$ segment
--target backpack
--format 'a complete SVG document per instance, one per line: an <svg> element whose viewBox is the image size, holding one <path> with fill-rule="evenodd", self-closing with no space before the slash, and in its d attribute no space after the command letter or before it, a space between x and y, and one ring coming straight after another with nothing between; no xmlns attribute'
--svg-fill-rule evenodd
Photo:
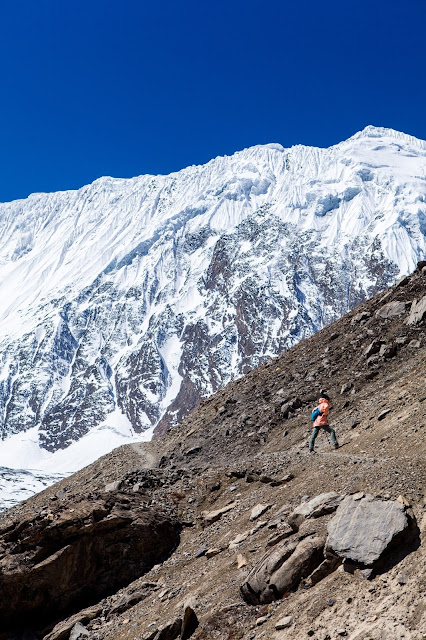
<svg viewBox="0 0 426 640"><path fill-rule="evenodd" d="M318 406L316 409L314 409L311 415L311 421L315 421L318 416L320 413Z"/></svg>

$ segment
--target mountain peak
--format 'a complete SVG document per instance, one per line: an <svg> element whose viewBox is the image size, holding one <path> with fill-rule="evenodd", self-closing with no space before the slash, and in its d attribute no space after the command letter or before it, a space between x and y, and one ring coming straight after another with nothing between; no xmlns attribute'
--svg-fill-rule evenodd
<svg viewBox="0 0 426 640"><path fill-rule="evenodd" d="M277 144L259 146L166 176L141 176L130 180L105 177L86 188L32 198L0 206L0 426L2 433L0 465L17 468L38 469L50 474L75 470L116 446L177 425L202 399L325 326L410 271L426 256L425 220L426 212L426 154L418 151L421 141L387 129L368 127L353 138L327 150L301 146L285 149Z"/></svg>
<svg viewBox="0 0 426 640"><path fill-rule="evenodd" d="M426 149L426 141L423 140L411 135L389 128L369 125L352 136L344 142L366 138L378 138L376 139L384 138L402 141L410 145Z"/></svg>

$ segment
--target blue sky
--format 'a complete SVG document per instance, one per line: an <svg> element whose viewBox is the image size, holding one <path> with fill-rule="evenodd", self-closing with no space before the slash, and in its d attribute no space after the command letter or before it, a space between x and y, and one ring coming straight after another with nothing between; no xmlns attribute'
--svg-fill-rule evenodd
<svg viewBox="0 0 426 640"><path fill-rule="evenodd" d="M31 192L78 188L105 174L124 178L145 173L166 173L256 144L278 141L285 146L299 143L324 146L340 142L368 124L391 127L426 139L426 0L323 0L276 0L2 0L0 6L0 202L27 196Z"/></svg>

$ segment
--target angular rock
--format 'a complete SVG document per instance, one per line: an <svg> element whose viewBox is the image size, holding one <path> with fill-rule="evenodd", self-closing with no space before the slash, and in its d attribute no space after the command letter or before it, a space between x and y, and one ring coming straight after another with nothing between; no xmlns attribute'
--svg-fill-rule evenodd
<svg viewBox="0 0 426 640"><path fill-rule="evenodd" d="M294 620L291 616L286 616L282 618L274 625L277 630L281 630L289 627L293 624Z"/></svg>
<svg viewBox="0 0 426 640"><path fill-rule="evenodd" d="M237 557L237 568L239 569L245 567L243 566L247 566L247 561L245 557L241 554L238 554Z"/></svg>
<svg viewBox="0 0 426 640"><path fill-rule="evenodd" d="M410 341L408 345L409 348L420 348L421 344L420 340L416 340L414 339Z"/></svg>
<svg viewBox="0 0 426 640"><path fill-rule="evenodd" d="M235 549L244 541L249 537L250 533L250 531L246 531L236 536L229 544L229 550L231 550Z"/></svg>
<svg viewBox="0 0 426 640"><path fill-rule="evenodd" d="M354 496L346 496L339 506L335 515L328 524L328 536L325 551L370 568L377 561L391 544L394 539L408 529L409 524L404 505L396 501L386 501L374 500L372 496L367 496L359 500L354 500Z"/></svg>
<svg viewBox="0 0 426 640"><path fill-rule="evenodd" d="M289 540L270 551L262 558L252 570L241 587L242 596L247 603L255 605L269 603L280 598L298 584L302 578L307 577L323 560L324 538L317 536L309 536L301 541L297 540Z"/></svg>
<svg viewBox="0 0 426 640"><path fill-rule="evenodd" d="M119 490L121 483L121 481L116 481L105 485L104 491L108 493L109 492L113 492Z"/></svg>
<svg viewBox="0 0 426 640"><path fill-rule="evenodd" d="M396 345L389 345L385 344L381 346L379 353L380 356L385 358L388 359L395 357L397 353L397 349Z"/></svg>
<svg viewBox="0 0 426 640"><path fill-rule="evenodd" d="M352 319L351 323L352 325L365 321L371 317L371 313L366 311L355 315Z"/></svg>
<svg viewBox="0 0 426 640"><path fill-rule="evenodd" d="M287 403L285 404L283 404L281 408L281 413L283 417L283 418L287 419L291 416L293 412L293 408L291 404Z"/></svg>
<svg viewBox="0 0 426 640"><path fill-rule="evenodd" d="M365 350L364 353L365 357L369 358L371 356L378 353L380 351L380 347L384 344L384 341L379 339L374 339L368 346Z"/></svg>
<svg viewBox="0 0 426 640"><path fill-rule="evenodd" d="M201 514L205 525L209 525L219 520L223 515L231 510L235 507L235 503L231 504L219 509L212 511L203 511Z"/></svg>
<svg viewBox="0 0 426 640"><path fill-rule="evenodd" d="M76 622L71 631L69 636L69 640L78 640L89 637L90 634L87 628L79 622Z"/></svg>
<svg viewBox="0 0 426 640"><path fill-rule="evenodd" d="M154 640L176 640L180 636L182 627L182 618L176 618L165 625L160 629L154 637Z"/></svg>
<svg viewBox="0 0 426 640"><path fill-rule="evenodd" d="M98 617L102 612L102 604L98 604L83 610L71 617L58 623L49 634L43 637L43 640L68 640L70 636L71 631L77 622L82 624L86 624L90 621Z"/></svg>
<svg viewBox="0 0 426 640"><path fill-rule="evenodd" d="M325 559L309 576L304 582L304 587L312 587L334 571L340 565L342 561L340 558L334 556Z"/></svg>
<svg viewBox="0 0 426 640"><path fill-rule="evenodd" d="M259 504L254 507L253 508L250 515L250 521L254 521L272 507L272 505L270 504L265 504L267 505L261 504Z"/></svg>
<svg viewBox="0 0 426 640"><path fill-rule="evenodd" d="M423 296L420 301L413 300L408 318L405 321L407 325L413 325L422 322L425 317L426 313L426 296Z"/></svg>
<svg viewBox="0 0 426 640"><path fill-rule="evenodd" d="M294 531L292 527L286 523L282 523L278 531L268 538L266 545L268 547L274 546L294 533Z"/></svg>
<svg viewBox="0 0 426 640"><path fill-rule="evenodd" d="M293 529L297 529L306 518L317 518L330 513L336 510L343 498L344 497L335 492L321 494L308 502L304 502L295 509L289 517L289 524Z"/></svg>
<svg viewBox="0 0 426 640"><path fill-rule="evenodd" d="M407 304L406 302L397 301L393 301L386 304L376 311L376 316L385 319L387 319L400 316L406 312Z"/></svg>

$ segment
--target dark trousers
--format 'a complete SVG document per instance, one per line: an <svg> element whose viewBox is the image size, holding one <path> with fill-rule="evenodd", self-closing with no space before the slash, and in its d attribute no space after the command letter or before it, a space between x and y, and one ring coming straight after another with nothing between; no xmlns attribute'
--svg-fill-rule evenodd
<svg viewBox="0 0 426 640"><path fill-rule="evenodd" d="M327 424L325 425L317 426L313 428L312 434L310 439L309 442L309 448L311 451L314 447L315 440L320 430L320 429L324 429L326 432L330 434L332 443L334 446L338 445L334 429L333 429Z"/></svg>

